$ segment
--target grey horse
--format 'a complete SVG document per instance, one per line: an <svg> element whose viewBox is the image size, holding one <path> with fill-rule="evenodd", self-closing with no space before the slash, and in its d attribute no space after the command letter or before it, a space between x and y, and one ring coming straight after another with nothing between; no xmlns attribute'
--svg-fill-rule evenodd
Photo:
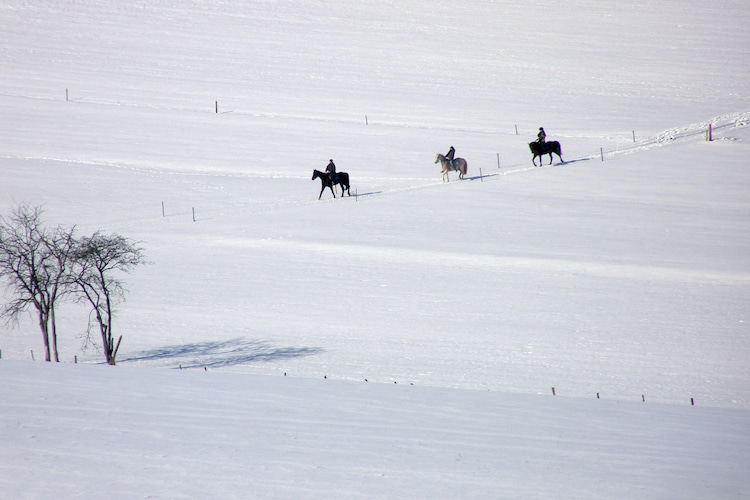
<svg viewBox="0 0 750 500"><path fill-rule="evenodd" d="M461 158L455 158L452 166L450 160L446 158L443 154L437 152L434 164L440 162L442 167L442 174L443 182L449 182L448 171L455 170L459 172L459 179L463 179L467 172L468 165L465 159Z"/></svg>

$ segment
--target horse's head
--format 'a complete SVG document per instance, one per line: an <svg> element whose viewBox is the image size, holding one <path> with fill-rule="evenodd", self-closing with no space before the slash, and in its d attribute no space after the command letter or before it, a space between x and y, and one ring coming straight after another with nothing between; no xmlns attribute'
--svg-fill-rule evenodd
<svg viewBox="0 0 750 500"><path fill-rule="evenodd" d="M435 159L434 163L436 164L443 159L444 159L444 155L440 154L442 153L437 153L435 157Z"/></svg>

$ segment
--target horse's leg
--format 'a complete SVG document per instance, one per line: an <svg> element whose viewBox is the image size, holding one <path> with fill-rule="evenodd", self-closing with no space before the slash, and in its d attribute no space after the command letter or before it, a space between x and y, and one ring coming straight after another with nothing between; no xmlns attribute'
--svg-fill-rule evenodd
<svg viewBox="0 0 750 500"><path fill-rule="evenodd" d="M537 155L534 155L532 159L533 164L536 168L535 158L536 160Z"/></svg>
<svg viewBox="0 0 750 500"><path fill-rule="evenodd" d="M329 187L331 191L334 198L335 199L336 197L335 192L333 188L333 185L329 185L328 187Z"/></svg>
<svg viewBox="0 0 750 500"><path fill-rule="evenodd" d="M322 185L321 190L319 196L318 200L319 199L320 200L322 196L322 194L326 186L324 185Z"/></svg>
<svg viewBox="0 0 750 500"><path fill-rule="evenodd" d="M550 162L549 165L552 165L553 159L552 153L549 153Z"/></svg>

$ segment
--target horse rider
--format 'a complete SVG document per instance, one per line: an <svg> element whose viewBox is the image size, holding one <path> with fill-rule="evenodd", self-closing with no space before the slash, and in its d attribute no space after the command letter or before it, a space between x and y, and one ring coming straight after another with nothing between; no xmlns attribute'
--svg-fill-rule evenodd
<svg viewBox="0 0 750 500"><path fill-rule="evenodd" d="M445 158L449 160L451 165L452 170L456 171L456 168L454 162L455 150L453 146L451 146L448 152L445 156Z"/></svg>
<svg viewBox="0 0 750 500"><path fill-rule="evenodd" d="M338 180L338 176L336 172L336 167L332 159L330 159L328 164L325 170L329 175L332 182L334 183Z"/></svg>
<svg viewBox="0 0 750 500"><path fill-rule="evenodd" d="M539 130L537 137L538 137L537 141L540 145L544 145L544 144L546 140L546 133L543 128L544 127L540 127Z"/></svg>

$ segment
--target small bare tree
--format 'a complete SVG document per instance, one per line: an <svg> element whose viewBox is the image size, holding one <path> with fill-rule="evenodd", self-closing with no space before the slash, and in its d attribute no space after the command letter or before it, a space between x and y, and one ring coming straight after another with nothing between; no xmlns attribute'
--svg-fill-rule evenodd
<svg viewBox="0 0 750 500"><path fill-rule="evenodd" d="M117 353L122 337L121 335L115 344L112 327L114 306L119 300L124 300L125 292L123 282L114 275L116 271L127 272L136 266L145 263L142 249L120 235L106 235L98 231L90 237L84 237L77 243L74 259L75 263L73 277L78 292L92 307L92 312L100 333L106 362L115 366Z"/></svg>
<svg viewBox="0 0 750 500"><path fill-rule="evenodd" d="M71 255L75 241L73 237L75 228L65 229L59 226L51 231L44 228L41 218L42 207L25 205L17 206L8 218L0 217L0 281L5 281L12 298L2 309L0 315L8 321L17 321L19 315L33 305L37 313L45 349L45 360L59 362L55 316L55 306L59 299L65 294Z"/></svg>

